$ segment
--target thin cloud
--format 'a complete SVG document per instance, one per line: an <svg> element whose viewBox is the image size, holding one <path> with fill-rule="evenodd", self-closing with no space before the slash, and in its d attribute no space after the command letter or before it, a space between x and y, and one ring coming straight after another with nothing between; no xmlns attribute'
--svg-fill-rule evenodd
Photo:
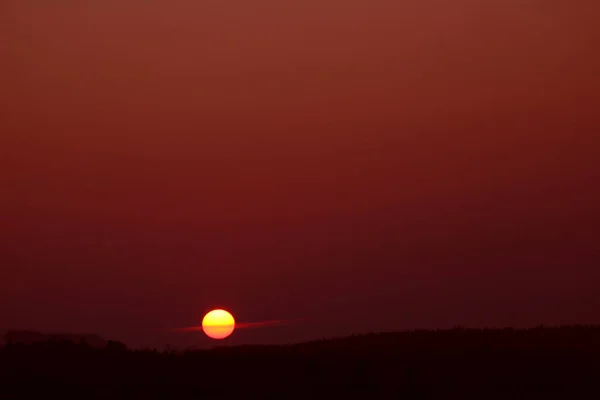
<svg viewBox="0 0 600 400"><path fill-rule="evenodd" d="M258 328L267 326L271 326L288 324L299 321L305 318L296 318L298 319L276 320L272 320L253 322L246 322L236 323L236 329Z"/></svg>
<svg viewBox="0 0 600 400"><path fill-rule="evenodd" d="M305 318L295 318L297 319L277 320L271 320L251 322L235 322L235 329L248 329L266 327L271 326L284 325L307 319ZM190 327L176 328L169 330L172 332L194 332L203 331L202 326L192 326Z"/></svg>

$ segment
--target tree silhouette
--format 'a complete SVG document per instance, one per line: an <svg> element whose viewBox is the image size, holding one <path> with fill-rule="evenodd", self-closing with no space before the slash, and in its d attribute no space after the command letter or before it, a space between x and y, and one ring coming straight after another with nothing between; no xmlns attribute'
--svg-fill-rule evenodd
<svg viewBox="0 0 600 400"><path fill-rule="evenodd" d="M583 394L598 392L598 378L600 374L600 326L574 326L557 328L511 329L457 329L442 331L419 331L365 335L284 346L247 346L182 352L128 349L122 342L110 341L103 347L93 347L83 341L76 342L54 338L47 341L27 344L10 342L0 349L0 399L26 398L55 395L83 398L236 398L280 398L291 399L322 398L462 398L582 398Z"/></svg>

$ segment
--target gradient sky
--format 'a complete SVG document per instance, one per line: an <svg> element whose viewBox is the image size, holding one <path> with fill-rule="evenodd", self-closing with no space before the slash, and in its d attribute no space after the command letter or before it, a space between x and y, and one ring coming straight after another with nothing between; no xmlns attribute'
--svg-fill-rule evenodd
<svg viewBox="0 0 600 400"><path fill-rule="evenodd" d="M229 343L282 342L394 329L600 322L600 51L600 3L595 0L251 0L3 0L0 4L0 329L34 329L53 332L92 332L136 346L207 345L201 334L166 333L170 328L198 325L204 313L215 306L229 309L240 322L310 317L313 321L235 332Z"/></svg>

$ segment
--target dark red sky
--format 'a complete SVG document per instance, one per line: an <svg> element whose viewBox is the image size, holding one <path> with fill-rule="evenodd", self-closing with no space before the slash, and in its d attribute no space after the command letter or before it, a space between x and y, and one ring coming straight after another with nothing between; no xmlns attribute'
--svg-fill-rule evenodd
<svg viewBox="0 0 600 400"><path fill-rule="evenodd" d="M200 335L164 333L172 328L198 324L204 312L215 306L226 307L242 322L309 317L311 322L237 332L231 343L278 342L373 331L454 326L600 323L600 51L600 6L596 0L351 0L152 0L3 0L0 9L0 331L15 328L96 333L134 345L207 344Z"/></svg>

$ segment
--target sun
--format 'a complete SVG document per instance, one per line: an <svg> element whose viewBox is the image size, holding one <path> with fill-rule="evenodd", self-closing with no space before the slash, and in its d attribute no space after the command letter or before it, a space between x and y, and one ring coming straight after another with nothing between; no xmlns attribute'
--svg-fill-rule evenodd
<svg viewBox="0 0 600 400"><path fill-rule="evenodd" d="M204 316L202 323L203 332L212 339L223 339L231 335L235 328L235 321L232 315L227 310L217 309L211 311Z"/></svg>

